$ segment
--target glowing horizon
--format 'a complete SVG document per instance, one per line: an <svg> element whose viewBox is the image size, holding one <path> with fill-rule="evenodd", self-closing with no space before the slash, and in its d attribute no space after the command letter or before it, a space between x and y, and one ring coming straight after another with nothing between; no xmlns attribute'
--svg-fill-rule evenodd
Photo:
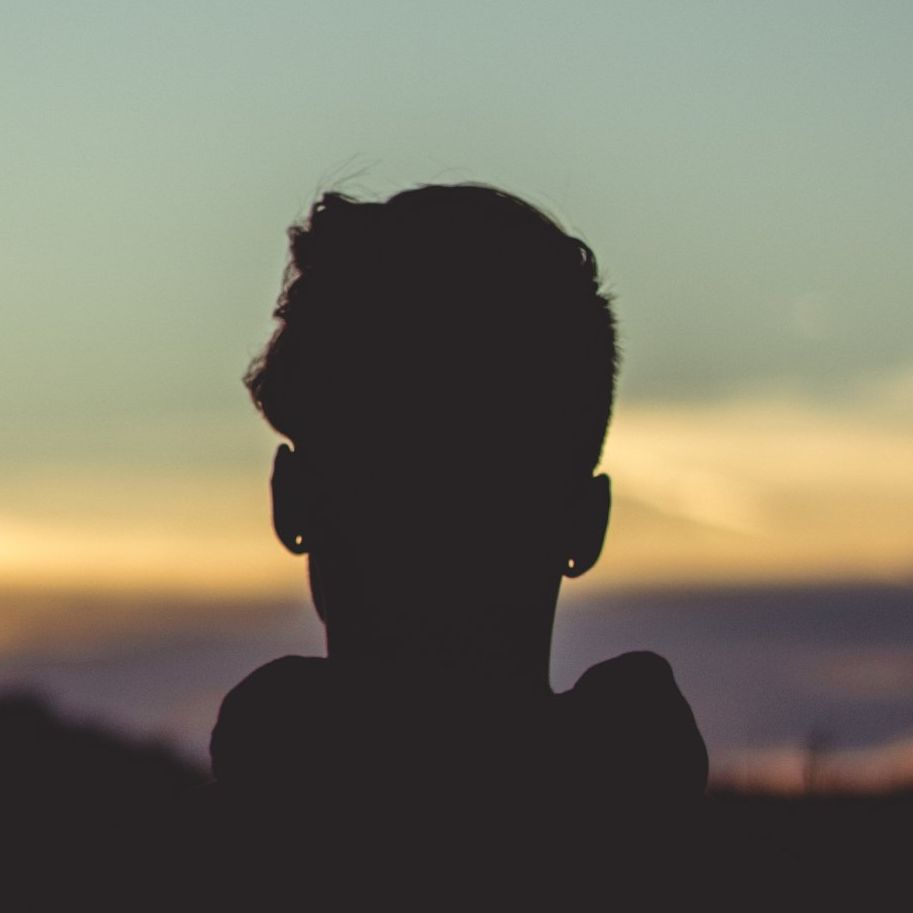
<svg viewBox="0 0 913 913"><path fill-rule="evenodd" d="M716 584L863 579L899 582L913 578L909 517L913 516L913 433L890 413L876 420L871 412L811 410L786 401L755 399L701 406L619 406L600 467L613 477L614 506L605 548L597 568L570 587L588 589L685 584ZM260 442L261 459L215 469L193 464L183 471L111 466L36 471L25 490L42 493L38 499L8 497L0 519L0 585L121 591L172 590L201 594L271 595L305 590L305 563L287 555L272 535L267 479L271 452L276 440L251 412L246 419ZM202 430L215 451L231 447L231 428ZM365 459L370 461L370 441L365 444Z"/></svg>

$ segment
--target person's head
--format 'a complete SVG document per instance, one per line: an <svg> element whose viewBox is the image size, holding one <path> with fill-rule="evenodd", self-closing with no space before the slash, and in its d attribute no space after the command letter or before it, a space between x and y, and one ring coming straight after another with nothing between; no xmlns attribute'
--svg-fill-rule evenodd
<svg viewBox="0 0 913 913"><path fill-rule="evenodd" d="M359 583L362 603L407 598L410 582L466 589L523 587L523 576L554 579L581 574L598 558L608 510L608 479L593 477L612 407L617 354L610 295L601 292L592 251L528 203L489 186L426 186L400 193L383 203L360 202L336 193L325 194L313 207L306 222L290 229L291 259L276 312L279 328L244 378L254 401L273 427L292 442L295 451L279 448L274 475L274 515L279 536L292 551L309 551L318 607L324 615L334 600L326 566Z"/></svg>

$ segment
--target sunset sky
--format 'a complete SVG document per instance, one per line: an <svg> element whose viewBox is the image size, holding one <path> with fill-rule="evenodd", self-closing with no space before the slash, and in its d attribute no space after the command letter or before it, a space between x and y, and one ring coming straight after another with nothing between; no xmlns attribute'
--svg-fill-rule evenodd
<svg viewBox="0 0 913 913"><path fill-rule="evenodd" d="M304 566L281 551L270 532L266 482L275 438L253 412L239 379L267 335L285 256L284 230L326 188L381 198L419 182L487 181L542 206L591 245L618 303L624 357L618 409L603 458L617 498L604 558L578 590L848 580L908 585L913 581L913 256L913 7L908 2L831 0L564 2L368 2L52 2L6 3L0 35L2 208L0 212L0 593L0 653L37 639L60 618L32 609L46 592L277 596L302 590ZM114 610L88 614L82 635L124 623Z"/></svg>

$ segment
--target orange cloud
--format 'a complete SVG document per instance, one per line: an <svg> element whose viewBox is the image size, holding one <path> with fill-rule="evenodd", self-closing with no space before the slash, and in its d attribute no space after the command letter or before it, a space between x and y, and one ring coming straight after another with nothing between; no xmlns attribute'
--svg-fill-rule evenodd
<svg viewBox="0 0 913 913"><path fill-rule="evenodd" d="M910 579L913 569L913 429L898 421L877 421L863 413L830 413L775 401L748 401L718 406L621 410L609 438L602 468L612 475L616 501L605 556L590 584L689 583L860 578L883 580Z"/></svg>

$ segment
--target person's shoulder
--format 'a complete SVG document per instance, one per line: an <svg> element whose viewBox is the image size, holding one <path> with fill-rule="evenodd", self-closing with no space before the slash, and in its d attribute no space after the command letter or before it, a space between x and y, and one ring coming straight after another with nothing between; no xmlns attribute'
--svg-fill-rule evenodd
<svg viewBox="0 0 913 913"><path fill-rule="evenodd" d="M700 798L705 790L708 770L707 752L690 706L678 686L670 662L657 654L646 650L623 654L596 664L585 671L572 689L557 696L565 731L569 728L590 754L590 763L601 767L605 775L634 790L638 788L659 798Z"/></svg>
<svg viewBox="0 0 913 913"><path fill-rule="evenodd" d="M261 665L249 674L227 694L226 700L234 701L247 698L265 691L292 685L315 682L327 674L328 662L324 657L310 657L295 655L286 655Z"/></svg>
<svg viewBox="0 0 913 913"><path fill-rule="evenodd" d="M608 692L622 684L640 684L646 687L667 690L670 684L674 685L674 678L671 665L665 658L651 651L632 651L598 663L592 666L581 675L573 689L575 693L591 693L597 691Z"/></svg>
<svg viewBox="0 0 913 913"><path fill-rule="evenodd" d="M328 662L324 658L287 655L258 667L227 693L222 702L210 742L210 752L213 772L217 780L223 782L258 779L268 772L278 773L278 767L289 763L306 753L305 734L300 724L305 718L315 724L324 710L331 674Z"/></svg>

